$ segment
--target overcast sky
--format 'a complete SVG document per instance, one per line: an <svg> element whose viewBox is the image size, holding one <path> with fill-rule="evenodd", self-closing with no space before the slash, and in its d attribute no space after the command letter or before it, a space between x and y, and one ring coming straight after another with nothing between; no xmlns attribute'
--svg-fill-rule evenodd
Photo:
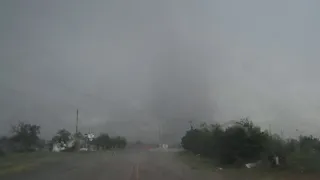
<svg viewBox="0 0 320 180"><path fill-rule="evenodd" d="M298 129L304 133L316 133L320 126L320 63L319 59L320 51L320 2L316 0L270 0L266 1L248 0L119 0L109 1L95 0L2 0L0 7L0 134L7 134L11 125L19 121L24 121L41 125L42 136L48 138L60 128L65 128L71 131L75 131L76 108L80 113L80 131L108 132L115 135L124 135L133 139L156 140L159 128L175 137L188 126L188 121L224 122L248 116L263 127L271 126L275 132L284 129L285 135L290 136Z"/></svg>

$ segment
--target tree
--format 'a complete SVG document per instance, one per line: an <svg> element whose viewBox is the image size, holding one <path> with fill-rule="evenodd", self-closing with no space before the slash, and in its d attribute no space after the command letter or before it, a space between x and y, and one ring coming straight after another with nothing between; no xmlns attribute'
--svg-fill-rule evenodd
<svg viewBox="0 0 320 180"><path fill-rule="evenodd" d="M58 131L56 135L52 138L52 142L55 143L62 143L66 144L71 138L71 133L68 131L64 129L62 129Z"/></svg>
<svg viewBox="0 0 320 180"><path fill-rule="evenodd" d="M233 126L224 129L223 130L219 124L215 124L210 126L206 124L202 124L199 128L195 128L191 126L182 139L182 143L183 148L192 152L198 154L208 157L218 159L221 164L231 164L238 163L255 160L259 158L260 154L265 150L265 145L268 139L268 135L263 132L261 132L260 128L256 126L250 121L246 118L239 121Z"/></svg>
<svg viewBox="0 0 320 180"><path fill-rule="evenodd" d="M104 150L112 148L125 148L125 147L127 144L127 142L125 138L120 136L115 137L111 137L107 134L105 133L101 133L97 138L93 139L91 143L94 145L96 145L98 149L104 149Z"/></svg>
<svg viewBox="0 0 320 180"><path fill-rule="evenodd" d="M105 133L103 133L101 134L91 142L98 147L96 148L98 149L102 148L103 149L107 149L111 148L110 139L109 135Z"/></svg>
<svg viewBox="0 0 320 180"><path fill-rule="evenodd" d="M14 134L10 139L14 142L18 144L19 144L20 147L16 149L19 151L30 151L34 150L38 143L39 139L38 135L40 134L40 126L36 125L28 124L21 122L19 124L12 127L12 131Z"/></svg>
<svg viewBox="0 0 320 180"><path fill-rule="evenodd" d="M125 147L127 143L125 138L120 136L118 136L114 138L109 139L111 140L111 145L112 147L121 148L125 148Z"/></svg>

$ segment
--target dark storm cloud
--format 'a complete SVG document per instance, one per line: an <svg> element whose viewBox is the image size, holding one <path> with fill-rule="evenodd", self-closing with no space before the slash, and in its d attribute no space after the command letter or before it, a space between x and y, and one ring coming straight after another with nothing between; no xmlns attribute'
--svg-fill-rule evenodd
<svg viewBox="0 0 320 180"><path fill-rule="evenodd" d="M171 135L174 130L181 132L188 126L188 121L225 121L247 116L265 126L272 123L281 128L293 122L299 123L303 119L309 119L311 124L306 129L317 126L318 111L317 94L318 87L317 80L316 59L318 55L315 37L319 25L316 21L319 15L312 4L294 1L290 3L273 1L261 4L250 1L163 1L140 0L136 1L121 0L117 1L88 1L64 0L48 1L34 0L26 1L1 1L1 15L0 108L0 132L6 133L10 125L20 120L41 124L43 136L49 137L58 129L64 127L74 132L76 108L80 109L80 126L82 131L92 130L96 132L108 131L112 134L123 134L135 139L157 140L158 129ZM177 138L182 134L176 133Z"/></svg>

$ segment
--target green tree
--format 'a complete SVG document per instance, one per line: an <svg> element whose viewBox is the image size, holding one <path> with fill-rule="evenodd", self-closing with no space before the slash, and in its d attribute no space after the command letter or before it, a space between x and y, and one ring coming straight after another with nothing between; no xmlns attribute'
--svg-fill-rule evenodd
<svg viewBox="0 0 320 180"><path fill-rule="evenodd" d="M52 142L55 143L67 143L71 138L71 133L65 129L61 129L61 131L60 129L52 139Z"/></svg>
<svg viewBox="0 0 320 180"><path fill-rule="evenodd" d="M111 140L111 145L112 147L121 148L125 148L125 147L127 143L125 138L120 136L118 136L114 138L109 139Z"/></svg>
<svg viewBox="0 0 320 180"><path fill-rule="evenodd" d="M103 133L101 134L96 138L92 141L93 144L97 146L98 149L105 149L103 150L111 148L110 138L108 134L107 133Z"/></svg>
<svg viewBox="0 0 320 180"><path fill-rule="evenodd" d="M14 142L20 145L18 147L16 150L19 151L30 151L35 150L36 147L39 140L38 134L39 136L40 132L40 126L21 122L16 125L12 127L13 136L10 139Z"/></svg>
<svg viewBox="0 0 320 180"><path fill-rule="evenodd" d="M91 144L96 145L98 149L104 149L104 150L112 148L125 148L127 144L127 142L125 138L120 136L114 137L110 137L107 133L103 133L101 134L91 142Z"/></svg>
<svg viewBox="0 0 320 180"><path fill-rule="evenodd" d="M214 158L219 160L221 164L233 164L238 162L242 162L255 160L259 158L260 154L265 150L265 145L268 139L268 135L261 131L259 127L256 126L246 118L240 120L234 125L225 129L224 129L218 124L211 125L203 124L198 128L191 127L182 138L181 143L184 149L188 150L196 154L199 154L207 157Z"/></svg>

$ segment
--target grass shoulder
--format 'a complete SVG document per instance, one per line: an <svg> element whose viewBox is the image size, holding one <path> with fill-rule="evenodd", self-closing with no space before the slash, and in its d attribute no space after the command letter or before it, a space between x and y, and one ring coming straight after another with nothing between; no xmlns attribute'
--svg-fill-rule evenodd
<svg viewBox="0 0 320 180"><path fill-rule="evenodd" d="M189 166L191 170L202 171L212 172L214 174L218 174L225 179L244 179L267 180L296 180L304 179L313 180L320 179L320 173L308 173L294 172L281 169L281 170L266 168L261 167L253 168L249 169L244 167L243 168L227 167L222 167L214 160L204 157L200 156L187 151L183 151L178 153L177 152L177 157L180 161Z"/></svg>
<svg viewBox="0 0 320 180"><path fill-rule="evenodd" d="M43 164L58 162L64 159L69 157L71 153L62 153L42 152L30 152L26 153L11 153L6 155L2 157L0 157L0 175L15 173L17 173L28 170L31 170L38 167Z"/></svg>

